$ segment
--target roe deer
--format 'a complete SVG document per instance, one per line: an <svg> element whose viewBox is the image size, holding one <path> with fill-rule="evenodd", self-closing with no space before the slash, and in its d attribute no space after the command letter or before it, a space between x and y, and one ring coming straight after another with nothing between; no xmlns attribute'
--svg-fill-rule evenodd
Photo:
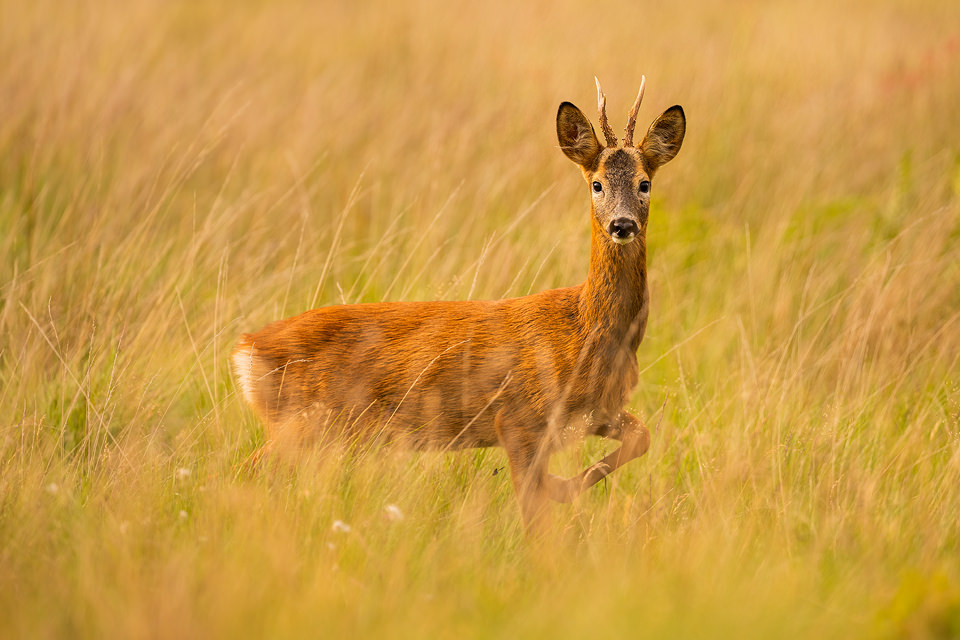
<svg viewBox="0 0 960 640"><path fill-rule="evenodd" d="M511 299L484 301L390 302L339 305L309 311L242 336L231 357L245 398L266 423L267 450L284 444L298 449L323 438L400 441L422 448L504 447L524 523L531 528L542 512L547 497L566 502L633 458L643 455L649 447L649 430L624 407L638 379L637 349L644 335L648 314L645 236L653 175L678 153L685 133L685 116L680 105L669 108L653 122L640 145L632 142L645 79L629 116L621 146L607 121L604 96L597 80L600 125L607 144L601 145L588 118L570 102L560 104L555 125L562 152L580 167L590 192L592 236L588 278L582 284ZM549 454L570 437L603 435L621 440L621 447L573 478L564 479L546 472Z"/></svg>

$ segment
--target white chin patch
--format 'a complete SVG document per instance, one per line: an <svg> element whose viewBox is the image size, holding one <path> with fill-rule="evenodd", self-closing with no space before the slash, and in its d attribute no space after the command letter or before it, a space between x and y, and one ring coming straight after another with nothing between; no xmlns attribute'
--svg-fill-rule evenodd
<svg viewBox="0 0 960 640"><path fill-rule="evenodd" d="M635 236L631 236L627 238L621 238L611 234L611 238L616 244L624 245L628 244L634 240Z"/></svg>

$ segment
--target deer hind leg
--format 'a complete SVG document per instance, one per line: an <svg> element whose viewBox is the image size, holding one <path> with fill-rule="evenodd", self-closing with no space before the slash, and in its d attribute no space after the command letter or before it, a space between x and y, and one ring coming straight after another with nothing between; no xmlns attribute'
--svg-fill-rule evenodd
<svg viewBox="0 0 960 640"><path fill-rule="evenodd" d="M592 486L624 464L645 454L649 448L650 440L649 431L636 416L624 411L615 425L605 425L598 430L598 435L609 436L621 441L621 446L574 477L566 479L553 475L548 475L545 481L549 498L559 502L570 502L583 491Z"/></svg>

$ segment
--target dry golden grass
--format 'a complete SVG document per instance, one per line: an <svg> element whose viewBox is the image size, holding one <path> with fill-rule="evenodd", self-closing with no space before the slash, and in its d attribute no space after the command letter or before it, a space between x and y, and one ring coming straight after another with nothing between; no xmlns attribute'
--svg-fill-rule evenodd
<svg viewBox="0 0 960 640"><path fill-rule="evenodd" d="M118 2L0 1L0 458L0 637L256 636L527 637L955 637L960 634L960 348L960 10L954 1L671 3L480 3ZM556 507L553 534L539 545L524 541L501 450L445 454L327 451L294 470L244 476L237 466L262 440L261 428L235 392L226 357L238 334L307 308L348 300L494 298L576 283L587 273L588 199L577 171L557 149L553 117L562 99L593 110L593 74L600 76L620 127L643 72L649 80L641 127L674 102L684 105L690 125L681 155L657 176L649 234L652 311L633 408L654 424L667 403L650 452L573 505ZM556 461L561 472L578 468L607 445L592 441Z"/></svg>

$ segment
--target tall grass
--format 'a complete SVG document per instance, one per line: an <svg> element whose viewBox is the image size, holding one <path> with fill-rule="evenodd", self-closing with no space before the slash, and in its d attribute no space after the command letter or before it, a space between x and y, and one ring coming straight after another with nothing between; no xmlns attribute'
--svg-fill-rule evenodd
<svg viewBox="0 0 960 640"><path fill-rule="evenodd" d="M0 1L0 535L0 637L414 636L847 637L954 637L960 633L960 89L960 11L953 2L741 3L553 3L117 2ZM308 308L347 301L496 298L578 283L587 273L588 199L578 171L557 150L553 116L562 99L593 110L593 74L604 80L610 113L623 121L642 72L649 80L641 127L674 102L684 105L690 123L682 152L655 180L649 235L652 309L632 408L656 426L651 451L570 506L556 506L550 537L534 545L524 540L502 452L323 451L296 469L249 475L239 465L264 437L231 380L226 356L239 333ZM557 472L574 472L610 446L594 440L555 459Z"/></svg>

